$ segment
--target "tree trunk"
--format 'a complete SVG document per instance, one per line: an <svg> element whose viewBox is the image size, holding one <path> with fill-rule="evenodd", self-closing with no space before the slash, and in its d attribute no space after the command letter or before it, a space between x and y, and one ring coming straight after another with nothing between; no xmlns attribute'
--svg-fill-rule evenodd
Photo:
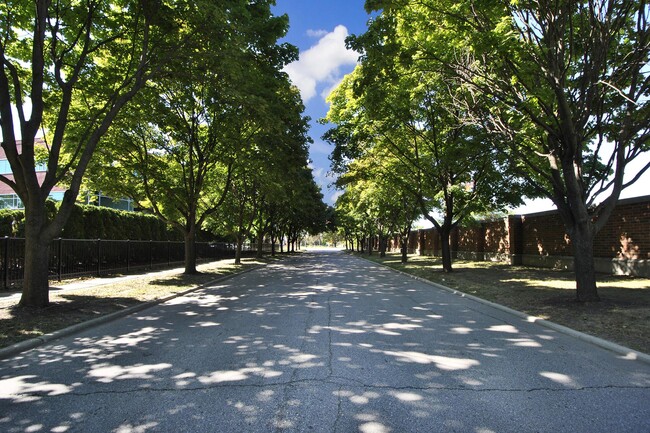
<svg viewBox="0 0 650 433"><path fill-rule="evenodd" d="M401 250L401 263L407 263L408 259L408 236L404 237L405 236L400 236Z"/></svg>
<svg viewBox="0 0 650 433"><path fill-rule="evenodd" d="M271 256L274 257L276 252L275 250L276 238L272 231L271 236Z"/></svg>
<svg viewBox="0 0 650 433"><path fill-rule="evenodd" d="M196 263L197 258L196 249L196 228L194 224L192 224L189 229L184 234L184 249L185 253L184 262L184 274L197 274Z"/></svg>
<svg viewBox="0 0 650 433"><path fill-rule="evenodd" d="M241 233L237 233L236 238L236 242L235 261L235 265L240 265L241 263L242 248L243 240Z"/></svg>
<svg viewBox="0 0 650 433"><path fill-rule="evenodd" d="M261 259L263 255L263 250L262 252L263 246L263 242L264 236L263 234L259 234L257 238L257 245L256 258Z"/></svg>
<svg viewBox="0 0 650 433"><path fill-rule="evenodd" d="M411 225L409 222L408 228L401 234L402 246L402 263L407 263L408 259L408 250L410 238L411 229Z"/></svg>
<svg viewBox="0 0 650 433"><path fill-rule="evenodd" d="M29 236L26 232L25 247L24 275L22 295L18 305L22 307L43 308L49 306L49 283L48 279L49 271L49 254L50 242L41 240L38 235L33 235Z"/></svg>
<svg viewBox="0 0 650 433"><path fill-rule="evenodd" d="M47 220L45 204L43 203L41 207L37 205L29 209L29 218L26 222L25 231L25 246L24 275L22 295L18 305L21 307L42 308L49 306L49 251L51 240L44 237L42 232Z"/></svg>
<svg viewBox="0 0 650 433"><path fill-rule="evenodd" d="M380 257L386 257L387 241L387 236L384 235L380 235L379 237Z"/></svg>
<svg viewBox="0 0 650 433"><path fill-rule="evenodd" d="M570 235L574 258L574 268L576 280L577 298L578 302L595 302L600 300L597 290L594 261L593 244L593 236L589 227L575 227L571 231Z"/></svg>
<svg viewBox="0 0 650 433"><path fill-rule="evenodd" d="M451 231L448 227L442 226L440 232L440 236L442 252L442 266L444 272L452 272L452 258L450 244L450 235Z"/></svg>
<svg viewBox="0 0 650 433"><path fill-rule="evenodd" d="M372 235L369 235L367 239L368 245L368 255L371 256L372 254L373 244L372 239Z"/></svg>

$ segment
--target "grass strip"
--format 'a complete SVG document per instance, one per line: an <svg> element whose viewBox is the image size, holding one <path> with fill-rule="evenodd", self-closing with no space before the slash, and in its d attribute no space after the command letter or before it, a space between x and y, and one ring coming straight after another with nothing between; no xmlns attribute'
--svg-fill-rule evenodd
<svg viewBox="0 0 650 433"><path fill-rule="evenodd" d="M50 290L50 306L42 309L16 308L16 299L0 301L0 348L43 335L89 320L133 306L183 292L221 277L244 271L267 262L266 260L242 259L242 265L234 265L233 258L202 264L197 267L199 273L194 275L186 275L180 272L175 273L163 272L150 274L89 287L66 290L66 284L57 285Z"/></svg>
<svg viewBox="0 0 650 433"><path fill-rule="evenodd" d="M440 258L425 256L411 255L407 264L401 264L401 254L389 253L384 259L376 255L362 257L459 291L473 295L568 327L588 334L602 338L645 353L650 353L650 278L597 274L598 290L602 300L596 303L580 303L576 301L574 272L512 265L497 262L456 260L453 264L454 272L443 273Z"/></svg>

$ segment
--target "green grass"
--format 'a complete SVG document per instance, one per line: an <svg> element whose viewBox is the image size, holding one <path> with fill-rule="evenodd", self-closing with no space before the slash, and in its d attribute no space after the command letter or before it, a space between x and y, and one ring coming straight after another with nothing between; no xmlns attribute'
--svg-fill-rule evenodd
<svg viewBox="0 0 650 433"><path fill-rule="evenodd" d="M650 353L650 279L598 274L598 288L602 301L597 303L576 303L574 273L566 271L518 266L494 262L454 261L452 273L443 273L440 258L411 255L407 264L402 264L400 254L388 254L386 258L380 258L376 255L363 257L457 290L536 316L603 338L646 353Z"/></svg>
<svg viewBox="0 0 650 433"><path fill-rule="evenodd" d="M16 309L16 300L8 300L0 301L0 347L5 347L24 340L36 337L85 321L139 304L183 292L209 282L217 278L245 270L265 262L253 259L242 259L242 265L233 265L233 258L204 264L198 266L199 275L185 275L181 273L161 275L148 275L93 287L68 291L59 290L55 288L65 288L65 284L58 284L50 292L51 305L44 309Z"/></svg>

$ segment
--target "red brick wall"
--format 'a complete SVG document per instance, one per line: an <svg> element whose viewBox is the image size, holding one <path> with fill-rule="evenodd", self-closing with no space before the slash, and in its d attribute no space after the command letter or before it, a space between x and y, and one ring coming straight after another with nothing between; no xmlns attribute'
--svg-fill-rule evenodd
<svg viewBox="0 0 650 433"><path fill-rule="evenodd" d="M559 216L555 210L536 214L522 215L520 223L515 215L502 220L481 222L480 226L461 227L453 231L450 239L453 250L467 252L501 253L549 256L572 256L570 241ZM594 244L595 256L605 258L650 259L650 196L638 198L622 200L616 208L605 226L597 236ZM409 247L411 251L418 250L429 255L439 252L440 246L439 236L434 228L413 231L409 240Z"/></svg>
<svg viewBox="0 0 650 433"><path fill-rule="evenodd" d="M522 215L520 224L515 215L501 220L482 222L479 226L463 227L454 230L451 235L452 250L466 252L536 255L541 256L572 256L570 241L557 212L551 211L536 214ZM597 236L594 243L594 255L599 258L650 259L650 196L622 200L613 212L606 225ZM413 252L419 250L421 254L431 255L439 253L440 247L439 236L434 228L412 231L409 240L409 250ZM392 250L399 250L399 243L395 240ZM519 226L518 233L512 233L511 228Z"/></svg>
<svg viewBox="0 0 650 433"><path fill-rule="evenodd" d="M594 242L594 256L606 258L639 259L650 259L650 196L635 199L623 200L616 208L603 228L598 234ZM572 256L570 241L559 216L556 212L547 212L542 214L535 214L524 216L523 221L524 254L560 256Z"/></svg>
<svg viewBox="0 0 650 433"><path fill-rule="evenodd" d="M650 198L644 202L631 202L623 201L614 211L605 226L596 237L594 244L596 256L616 257L630 259L650 259Z"/></svg>
<svg viewBox="0 0 650 433"><path fill-rule="evenodd" d="M474 227L466 228L462 227L455 229L452 235L452 239L455 237L457 241L457 251L474 252L482 252L483 248L483 242L481 242L482 237L482 228L480 227Z"/></svg>
<svg viewBox="0 0 650 433"><path fill-rule="evenodd" d="M547 212L540 214L524 215L522 218L523 254L532 255L547 255L566 256L572 254L568 237L565 233L564 227L557 212Z"/></svg>
<svg viewBox="0 0 650 433"><path fill-rule="evenodd" d="M484 251L490 253L509 253L509 247L508 228L505 220L497 220L497 221L484 222L485 228L485 242Z"/></svg>

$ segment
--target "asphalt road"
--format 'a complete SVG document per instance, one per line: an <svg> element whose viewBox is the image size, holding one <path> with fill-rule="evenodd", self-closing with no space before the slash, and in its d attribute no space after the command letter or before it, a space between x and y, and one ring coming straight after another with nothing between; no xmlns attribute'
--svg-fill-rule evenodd
<svg viewBox="0 0 650 433"><path fill-rule="evenodd" d="M236 277L144 311L0 362L0 432L359 432L363 433L410 432L650 432L650 367L462 297L456 296L367 262L341 254L306 253Z"/></svg>

